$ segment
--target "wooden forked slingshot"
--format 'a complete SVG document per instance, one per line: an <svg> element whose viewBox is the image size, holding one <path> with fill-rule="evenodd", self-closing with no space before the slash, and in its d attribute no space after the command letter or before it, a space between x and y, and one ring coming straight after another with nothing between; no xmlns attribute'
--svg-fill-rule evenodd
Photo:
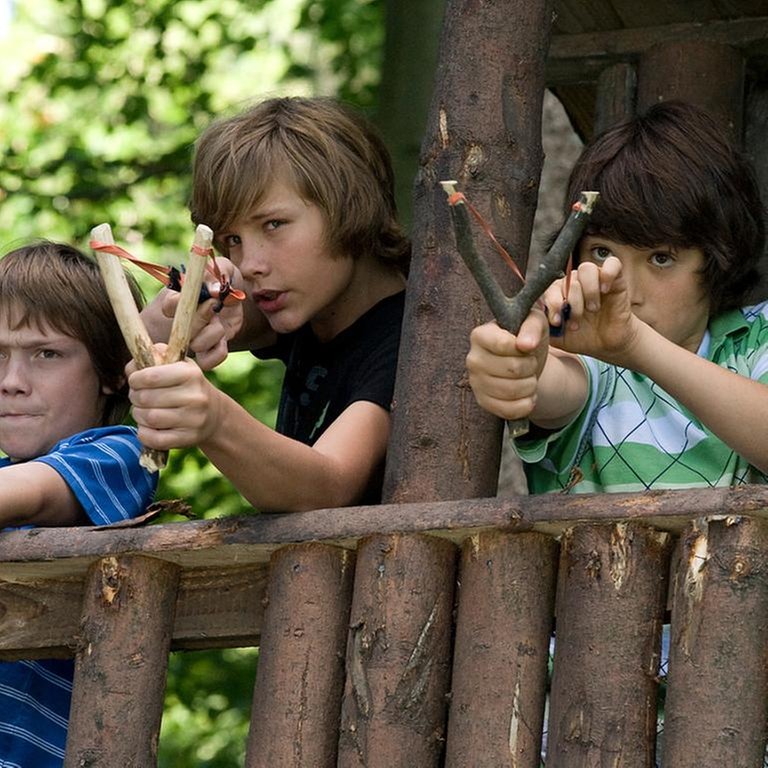
<svg viewBox="0 0 768 768"><path fill-rule="evenodd" d="M514 297L507 297L494 277L489 265L476 249L473 240L467 202L463 194L457 191L455 179L439 182L447 196L451 211L458 251L475 280L498 324L507 331L517 334L523 322L537 301L552 283L563 276L570 255L583 233L600 195L595 191L582 191L578 200L573 203L570 213L553 244L527 279L523 279L523 286ZM529 431L529 425L527 417L507 422L511 437L521 437ZM503 255L513 264L510 256L504 251ZM497 247L502 250L501 245L496 243ZM487 233L494 239L492 233Z"/></svg>
<svg viewBox="0 0 768 768"><path fill-rule="evenodd" d="M176 362L184 358L189 341L192 321L197 308L207 260L212 252L213 231L203 224L197 226L178 306L173 321L165 357L160 361L153 349L153 343L142 321L118 256L95 246L102 245L115 245L110 225L105 223L91 229L91 245L106 285L108 295L127 346L138 367L144 368L160 364ZM141 465L154 473L166 466L168 452L144 447L140 459Z"/></svg>

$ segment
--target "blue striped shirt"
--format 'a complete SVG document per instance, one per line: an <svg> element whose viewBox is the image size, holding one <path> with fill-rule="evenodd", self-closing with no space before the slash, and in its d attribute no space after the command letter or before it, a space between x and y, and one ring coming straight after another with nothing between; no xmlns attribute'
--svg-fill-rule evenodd
<svg viewBox="0 0 768 768"><path fill-rule="evenodd" d="M63 762L69 713L74 665L72 659L0 662L0 768L61 768ZM122 425L88 430L58 442L49 453L33 460L51 466L64 478L92 522L99 526L139 516L153 500L157 482L157 474L151 474L138 465L141 448L134 429ZM0 458L0 468L10 463L7 458Z"/></svg>

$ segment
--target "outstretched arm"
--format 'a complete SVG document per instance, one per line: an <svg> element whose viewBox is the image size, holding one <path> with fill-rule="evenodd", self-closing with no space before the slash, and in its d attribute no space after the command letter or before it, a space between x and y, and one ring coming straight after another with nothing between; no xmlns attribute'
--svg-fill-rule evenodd
<svg viewBox="0 0 768 768"><path fill-rule="evenodd" d="M390 429L390 415L383 407L363 401L352 403L311 447L276 432L254 418L237 403L212 385L193 362L185 362L132 371L129 376L134 417L139 427L139 438L145 445L162 450L197 445L253 506L265 510L294 511L350 505L359 500L384 458Z"/></svg>
<svg viewBox="0 0 768 768"><path fill-rule="evenodd" d="M763 472L768 472L768 431L754 427L768 421L768 386L735 373L701 357L664 336L632 313L621 264L617 258L609 257L601 266L591 263L581 264L571 286L572 313L564 335L554 342L567 351L583 353L647 376L690 411L729 447ZM555 309L550 312L549 321L559 323L556 287L545 295Z"/></svg>
<svg viewBox="0 0 768 768"><path fill-rule="evenodd" d="M68 485L58 472L46 464L31 461L0 467L0 529L10 526L34 525L39 526L63 526L87 524L89 520Z"/></svg>
<svg viewBox="0 0 768 768"><path fill-rule="evenodd" d="M761 425L768 423L768 386L745 377L709 361L669 341L644 323L627 359L628 367L648 376L689 410L728 446L764 473L768 473L768 433Z"/></svg>

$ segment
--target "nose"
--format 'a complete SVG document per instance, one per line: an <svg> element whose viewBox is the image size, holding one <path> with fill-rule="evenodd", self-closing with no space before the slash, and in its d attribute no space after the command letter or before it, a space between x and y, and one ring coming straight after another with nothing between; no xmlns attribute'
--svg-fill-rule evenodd
<svg viewBox="0 0 768 768"><path fill-rule="evenodd" d="M625 260L622 263L622 269L624 273L631 305L633 308L641 306L644 302L645 292L643 285L642 275L629 264Z"/></svg>
<svg viewBox="0 0 768 768"><path fill-rule="evenodd" d="M0 359L0 391L5 395L12 395L25 394L30 391L30 380L26 367L22 361L11 356L4 359Z"/></svg>
<svg viewBox="0 0 768 768"><path fill-rule="evenodd" d="M241 259L238 266L244 278L252 280L257 277L262 277L268 275L271 271L271 263L269 257L268 249L265 244L261 242L256 238L252 237L243 240L241 247Z"/></svg>

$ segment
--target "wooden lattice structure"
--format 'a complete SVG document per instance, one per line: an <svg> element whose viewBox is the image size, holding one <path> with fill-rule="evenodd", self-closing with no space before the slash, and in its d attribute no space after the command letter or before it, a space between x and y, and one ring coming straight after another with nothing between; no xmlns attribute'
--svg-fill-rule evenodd
<svg viewBox="0 0 768 768"><path fill-rule="evenodd" d="M582 135L658 98L686 96L718 112L753 156L765 181L768 168L762 142L768 117L768 2L754 0L631 3L619 0L447 3L438 77L415 195L415 262L410 282L383 506L131 528L18 531L0 535L0 658L76 656L76 673L66 767L154 766L169 649L261 645L246 766L538 767L548 698L547 766L653 766L656 737L658 656L662 622L671 622L670 673L665 709L663 765L678 768L762 765L768 716L768 488L761 487L622 495L495 498L502 425L475 406L464 377L463 360L470 328L488 313L456 253L439 178L456 178L493 220L495 230L517 255L527 253L541 164L541 99L546 84L556 91ZM494 32L481 49L467 42L475 25ZM551 685L546 664L556 615L557 636Z"/></svg>

